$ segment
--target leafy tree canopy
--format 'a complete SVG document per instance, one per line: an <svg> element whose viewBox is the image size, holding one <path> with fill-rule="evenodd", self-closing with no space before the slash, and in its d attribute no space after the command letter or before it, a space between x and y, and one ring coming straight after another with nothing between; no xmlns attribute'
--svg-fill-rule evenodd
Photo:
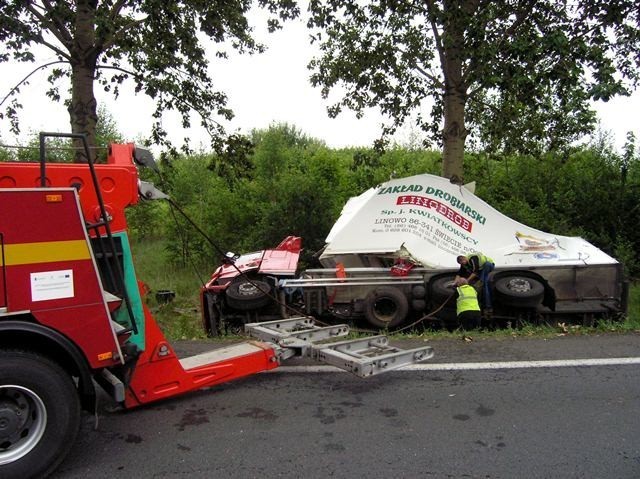
<svg viewBox="0 0 640 479"><path fill-rule="evenodd" d="M225 93L216 90L209 74L205 42L208 38L217 44L216 56L225 57L229 48L248 53L262 52L264 47L253 39L247 15L254 2L250 0L179 0L10 0L0 2L0 61L37 62L32 48L37 45L44 46L54 53L57 59L49 63L37 65L36 69L47 68L51 87L46 93L53 100L64 100L69 110L72 133L87 133L90 146L94 146L97 118L94 82L117 97L122 83L128 80L133 82L136 92L141 92L152 98L156 105L152 135L152 142L168 145L167 134L161 123L162 113L167 110L177 111L181 115L183 127L190 127L192 113L198 114L202 126L211 134L214 146L218 146L224 130L218 120L232 118ZM269 30L279 29L282 21L296 17L299 11L294 0L257 0L257 4L270 12ZM12 99L1 114L10 120L14 131L19 131L18 112L20 105L17 94L28 78L8 92ZM70 92L60 92L61 78L70 78Z"/></svg>
<svg viewBox="0 0 640 479"><path fill-rule="evenodd" d="M333 117L346 107L361 115L367 107L377 107L391 120L384 133L389 135L415 111L431 105L430 115L418 115L415 121L422 130L443 146L443 175L454 180L461 180L466 137L470 134L480 147L511 152L527 152L559 148L593 129L596 116L589 106L591 100L607 100L616 95L627 95L638 82L640 59L640 6L636 0L578 0L571 2L520 0L495 1L483 0L311 0L309 25L314 31L312 39L320 44L320 55L310 63L313 84L321 87L325 98L337 87L343 88L344 95L329 110Z"/></svg>

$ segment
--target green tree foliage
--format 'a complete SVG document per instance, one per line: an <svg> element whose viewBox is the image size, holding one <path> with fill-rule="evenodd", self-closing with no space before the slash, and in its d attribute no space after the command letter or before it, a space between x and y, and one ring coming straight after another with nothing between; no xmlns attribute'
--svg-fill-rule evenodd
<svg viewBox="0 0 640 479"><path fill-rule="evenodd" d="M38 65L35 70L48 68L51 87L46 93L52 100L64 99L68 107L72 132L86 134L91 147L96 146L96 125L98 121L94 85L96 81L106 91L118 96L121 83L127 80L133 81L136 92L143 92L156 102L152 132L152 142L167 144L167 135L161 123L162 114L167 110L177 111L181 115L183 127L190 127L193 112L199 116L201 125L210 132L215 142L219 141L223 130L216 118L232 118L225 93L216 90L209 74L204 38L217 44L216 56L225 57L230 49L251 53L260 52L265 48L253 39L246 15L253 4L250 0L205 2L198 0L80 0L74 1L10 0L0 2L0 61L35 62L34 45L44 47L56 56L56 61ZM294 0L258 0L257 4L270 12L269 26L272 31L280 26L279 21L298 16L298 8ZM13 97L2 115L11 121L14 131L19 130L18 113L20 106L17 95L28 78L8 93ZM69 98L59 88L59 79L70 78Z"/></svg>
<svg viewBox="0 0 640 479"><path fill-rule="evenodd" d="M498 161L489 161L479 156L469 157L467 161L479 185L477 194L502 213L529 226L556 234L583 237L626 264L629 273L634 276L640 274L639 256L640 236L637 225L640 220L640 167L637 154L626 153L631 159L626 162L608 148L603 149L595 145L588 148L577 149L567 157L548 154L540 158L528 157L505 157Z"/></svg>
<svg viewBox="0 0 640 479"><path fill-rule="evenodd" d="M479 148L510 153L538 153L566 145L593 128L595 117L589 106L589 100L607 100L615 95L628 94L630 86L637 84L640 59L640 10L635 0L579 0L571 2L515 0L498 2L481 0L393 0L311 0L309 25L314 31L314 40L320 44L320 56L311 62L313 84L321 87L325 97L338 88L344 95L328 111L333 117L346 107L361 115L367 107L377 107L391 119L385 133L391 133L416 110L431 105L430 115L414 117L417 125L443 146L443 176L457 180L462 178L466 137L472 132Z"/></svg>
<svg viewBox="0 0 640 479"><path fill-rule="evenodd" d="M171 167L165 169L171 195L222 251L230 250L244 252L275 246L288 234L303 236L306 250L312 252L324 245L324 237L339 214L345 195L339 162L321 142L309 138L287 125L275 125L266 130L253 132L251 154L242 158L244 173L229 180L229 176L219 176L216 166L220 164L220 155L205 154L179 158L171 163ZM174 260L183 261L190 257L198 264L218 264L220 252L197 233L194 228L177 215L177 223L168 225L171 255Z"/></svg>
<svg viewBox="0 0 640 479"><path fill-rule="evenodd" d="M13 160L13 157L11 152L8 148L0 146L0 161L9 161ZM1 139L0 137L0 141L1 143Z"/></svg>
<svg viewBox="0 0 640 479"><path fill-rule="evenodd" d="M283 232L303 237L306 250L316 251L324 245L324 238L320 236L321 232L328 232L342 205L341 200L344 196L337 162L321 143L300 135L293 131L286 125L272 127L263 134L257 135L255 162L256 166L256 176L250 195L256 207L256 221L257 229L248 232L248 237L252 243L259 244L265 240L267 245L274 245L284 238Z"/></svg>

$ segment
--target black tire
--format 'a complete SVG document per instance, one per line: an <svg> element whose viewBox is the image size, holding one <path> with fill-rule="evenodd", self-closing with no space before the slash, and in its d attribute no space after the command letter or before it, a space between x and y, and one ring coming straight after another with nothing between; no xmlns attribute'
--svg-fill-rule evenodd
<svg viewBox="0 0 640 479"><path fill-rule="evenodd" d="M391 328L397 326L403 322L408 314L409 308L408 300L404 293L394 287L390 287L382 286L369 293L365 299L364 304L364 313L367 320L371 325L377 328Z"/></svg>
<svg viewBox="0 0 640 479"><path fill-rule="evenodd" d="M525 308L532 308L537 306L542 300L544 296L544 287L542 283L536 279L525 276L519 276L515 275L498 278L495 282L495 296L497 301L506 306Z"/></svg>
<svg viewBox="0 0 640 479"><path fill-rule="evenodd" d="M415 285L412 289L412 297L416 299L424 299L426 295L426 287L423 285Z"/></svg>
<svg viewBox="0 0 640 479"><path fill-rule="evenodd" d="M0 477L22 479L47 476L60 464L73 445L80 425L80 406L78 394L71 377L57 364L41 355L24 351L5 350L0 352L0 425Z"/></svg>
<svg viewBox="0 0 640 479"><path fill-rule="evenodd" d="M426 310L426 301L423 299L412 299L411 303L411 307L413 311L422 312Z"/></svg>
<svg viewBox="0 0 640 479"><path fill-rule="evenodd" d="M244 311L257 309L266 305L270 302L271 287L266 282L258 280L239 279L231 283L226 290L226 300L228 305L233 308Z"/></svg>
<svg viewBox="0 0 640 479"><path fill-rule="evenodd" d="M455 279L455 275L445 275L435 278L430 284L430 294L433 305L437 307L441 305L446 299L446 306L455 306L455 294L456 290L454 286L451 285Z"/></svg>

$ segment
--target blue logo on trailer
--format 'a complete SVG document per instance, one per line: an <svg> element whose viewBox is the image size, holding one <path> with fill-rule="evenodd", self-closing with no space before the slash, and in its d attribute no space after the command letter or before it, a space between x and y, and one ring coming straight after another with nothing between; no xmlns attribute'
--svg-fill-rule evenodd
<svg viewBox="0 0 640 479"><path fill-rule="evenodd" d="M535 253L534 256L535 259L542 260L557 259L558 255L555 253L543 252L539 252L541 253Z"/></svg>

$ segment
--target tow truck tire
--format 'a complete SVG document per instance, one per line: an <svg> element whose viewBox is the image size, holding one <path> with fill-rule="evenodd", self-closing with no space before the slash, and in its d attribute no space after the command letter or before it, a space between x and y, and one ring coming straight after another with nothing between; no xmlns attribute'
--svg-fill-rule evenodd
<svg viewBox="0 0 640 479"><path fill-rule="evenodd" d="M270 302L270 298L271 288L268 283L258 280L239 279L233 282L226 288L226 299L229 306L236 309L245 311L257 309L266 305Z"/></svg>
<svg viewBox="0 0 640 479"><path fill-rule="evenodd" d="M38 478L47 476L60 464L71 448L77 435L80 423L80 407L79 398L72 378L57 364L45 357L31 352L15 350L0 351L0 363L3 367L0 371L0 478Z"/></svg>
<svg viewBox="0 0 640 479"><path fill-rule="evenodd" d="M497 301L506 306L525 308L535 308L542 300L544 296L544 287L542 283L536 279L525 276L514 276L501 277L495 281L495 296Z"/></svg>
<svg viewBox="0 0 640 479"><path fill-rule="evenodd" d="M406 295L401 291L394 287L388 287L382 286L369 293L364 301L364 311L365 317L370 324L377 328L391 328L399 325L406 319L409 309L409 304Z"/></svg>

